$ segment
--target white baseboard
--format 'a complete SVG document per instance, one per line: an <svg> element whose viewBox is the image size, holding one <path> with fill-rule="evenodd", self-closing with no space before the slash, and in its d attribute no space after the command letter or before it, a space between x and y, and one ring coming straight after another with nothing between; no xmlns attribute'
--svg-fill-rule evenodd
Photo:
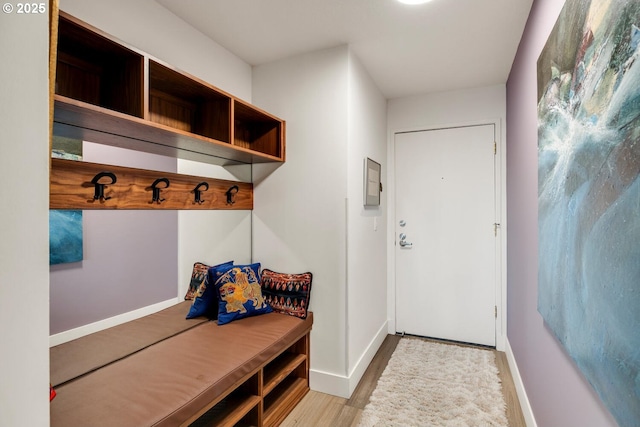
<svg viewBox="0 0 640 427"><path fill-rule="evenodd" d="M50 336L50 347L58 345L81 337L102 330L151 314L179 303L183 300L176 298L164 301L145 307L86 325L59 333Z"/></svg>
<svg viewBox="0 0 640 427"><path fill-rule="evenodd" d="M350 398L352 394L388 333L388 325L386 321L378 331L367 348L353 368L348 376L331 373L310 369L310 387L312 390L345 398Z"/></svg>
<svg viewBox="0 0 640 427"><path fill-rule="evenodd" d="M379 329L371 342L351 371L348 378L349 384L349 397L351 396L361 379L387 335L388 323L385 321L383 325Z"/></svg>
<svg viewBox="0 0 640 427"><path fill-rule="evenodd" d="M346 376L310 369L310 386L311 390L349 399L349 382Z"/></svg>
<svg viewBox="0 0 640 427"><path fill-rule="evenodd" d="M522 379L513 353L508 338L505 338L505 352L518 397L525 421L527 427L537 427L537 425Z"/></svg>

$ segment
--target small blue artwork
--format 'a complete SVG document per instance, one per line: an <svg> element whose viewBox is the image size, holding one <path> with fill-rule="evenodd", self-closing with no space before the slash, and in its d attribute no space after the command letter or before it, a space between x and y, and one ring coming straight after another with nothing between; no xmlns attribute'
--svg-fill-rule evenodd
<svg viewBox="0 0 640 427"><path fill-rule="evenodd" d="M82 261L83 257L83 214L82 210L49 210L50 258L50 265L65 263L70 263ZM82 141L57 136L53 136L52 157L80 161L82 158Z"/></svg>
<svg viewBox="0 0 640 427"><path fill-rule="evenodd" d="M538 309L547 324L621 426L640 426L640 0L567 0L558 20L538 60L538 226L539 244Z"/></svg>
<svg viewBox="0 0 640 427"><path fill-rule="evenodd" d="M83 212L80 210L49 210L50 239L50 265L56 264L78 262L83 259L83 243L82 220Z"/></svg>

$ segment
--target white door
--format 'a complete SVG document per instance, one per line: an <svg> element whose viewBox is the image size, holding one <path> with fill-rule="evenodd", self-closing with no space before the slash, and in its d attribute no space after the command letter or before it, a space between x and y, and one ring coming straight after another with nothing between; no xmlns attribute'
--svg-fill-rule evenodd
<svg viewBox="0 0 640 427"><path fill-rule="evenodd" d="M409 334L486 345L495 347L496 274L495 177L494 125L483 125L395 134L395 205L396 331Z"/></svg>

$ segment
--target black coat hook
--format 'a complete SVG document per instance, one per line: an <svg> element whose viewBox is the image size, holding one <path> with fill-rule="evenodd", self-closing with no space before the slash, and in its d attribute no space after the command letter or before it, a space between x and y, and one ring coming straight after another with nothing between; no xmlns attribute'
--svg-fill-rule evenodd
<svg viewBox="0 0 640 427"><path fill-rule="evenodd" d="M206 182L201 182L195 187L193 191L195 195L195 203L200 204L204 203L206 201L201 198L201 194L203 191L207 191L209 188L209 184ZM204 187L204 190L201 190L201 187Z"/></svg>
<svg viewBox="0 0 640 427"><path fill-rule="evenodd" d="M235 202L235 195L239 192L239 188L237 185L233 185L233 186L229 188L225 194L226 194L227 198L227 204L233 205Z"/></svg>
<svg viewBox="0 0 640 427"><path fill-rule="evenodd" d="M111 197L105 197L104 189L106 185L111 185L116 183L117 179L115 174L111 172L104 171L95 175L91 182L95 187L94 195L93 200L103 200L105 201L111 199ZM111 179L111 182L106 183L102 183L98 182L102 177L107 177Z"/></svg>
<svg viewBox="0 0 640 427"><path fill-rule="evenodd" d="M165 200L165 199L160 197L161 189L170 187L170 181L166 178L160 178L155 180L151 186L153 194L152 197L152 203L156 202L159 204ZM164 183L166 185L163 187L157 187L160 183Z"/></svg>

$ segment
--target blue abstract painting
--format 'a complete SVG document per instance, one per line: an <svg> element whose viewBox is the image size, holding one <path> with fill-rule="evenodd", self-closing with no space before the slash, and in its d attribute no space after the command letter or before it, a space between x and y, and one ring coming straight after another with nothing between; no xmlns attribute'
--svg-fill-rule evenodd
<svg viewBox="0 0 640 427"><path fill-rule="evenodd" d="M558 20L538 60L538 206L539 248L538 309L547 324L621 426L640 426L640 2L636 0L567 0Z"/></svg>
<svg viewBox="0 0 640 427"><path fill-rule="evenodd" d="M50 255L50 265L78 262L83 259L83 214L82 210L49 210ZM51 157L78 161L82 159L82 141L58 136L53 136Z"/></svg>
<svg viewBox="0 0 640 427"><path fill-rule="evenodd" d="M80 210L49 210L50 234L50 265L65 263L77 262L83 260L83 239L82 216L83 212Z"/></svg>

